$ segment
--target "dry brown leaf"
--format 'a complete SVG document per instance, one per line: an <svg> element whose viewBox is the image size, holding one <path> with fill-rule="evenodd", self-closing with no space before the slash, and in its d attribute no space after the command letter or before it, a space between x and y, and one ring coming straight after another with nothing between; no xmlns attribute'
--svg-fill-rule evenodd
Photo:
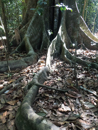
<svg viewBox="0 0 98 130"><path fill-rule="evenodd" d="M63 88L63 86L64 86L62 82L58 82L57 85L59 88Z"/></svg>
<svg viewBox="0 0 98 130"><path fill-rule="evenodd" d="M67 93L64 94L72 98L75 98L76 100L77 97Z"/></svg>
<svg viewBox="0 0 98 130"><path fill-rule="evenodd" d="M11 121L14 117L15 119L15 112L13 111L14 112L10 112L9 118Z"/></svg>
<svg viewBox="0 0 98 130"><path fill-rule="evenodd" d="M9 84L17 80L14 79L11 79L8 83Z"/></svg>
<svg viewBox="0 0 98 130"><path fill-rule="evenodd" d="M72 100L68 99L69 104L72 111L74 111L75 110L74 105L71 101Z"/></svg>
<svg viewBox="0 0 98 130"><path fill-rule="evenodd" d="M2 123L6 123L6 120L8 113L7 111L3 113L4 114L0 116L0 121L1 119Z"/></svg>
<svg viewBox="0 0 98 130"><path fill-rule="evenodd" d="M1 124L0 126L0 130L8 130L5 124Z"/></svg>
<svg viewBox="0 0 98 130"><path fill-rule="evenodd" d="M6 123L6 118L2 116L1 119L1 120L3 124Z"/></svg>
<svg viewBox="0 0 98 130"><path fill-rule="evenodd" d="M83 102L85 101L81 100L80 101L82 105L83 109L87 110L88 109L94 108L95 107L92 103L88 102Z"/></svg>
<svg viewBox="0 0 98 130"><path fill-rule="evenodd" d="M58 108L58 111L63 112L70 112L71 111L70 107L66 106L63 104L62 104L61 108Z"/></svg>
<svg viewBox="0 0 98 130"><path fill-rule="evenodd" d="M69 71L72 69L67 68L64 70Z"/></svg>
<svg viewBox="0 0 98 130"><path fill-rule="evenodd" d="M0 85L0 90L4 88L3 84Z"/></svg>
<svg viewBox="0 0 98 130"><path fill-rule="evenodd" d="M9 114L8 113L6 110L3 114L3 117L5 117Z"/></svg>
<svg viewBox="0 0 98 130"><path fill-rule="evenodd" d="M6 102L4 98L2 97L0 100L2 104L5 104Z"/></svg>
<svg viewBox="0 0 98 130"><path fill-rule="evenodd" d="M38 60L38 65L43 64L45 65L45 60Z"/></svg>
<svg viewBox="0 0 98 130"><path fill-rule="evenodd" d="M2 112L6 110L10 110L11 108L11 106L3 106L0 108L0 112Z"/></svg>
<svg viewBox="0 0 98 130"><path fill-rule="evenodd" d="M65 124L70 124L68 123L70 122L66 121L59 122L61 121L57 122L57 124L55 121L55 124L61 126Z"/></svg>
<svg viewBox="0 0 98 130"><path fill-rule="evenodd" d="M7 122L7 126L9 130L14 130L15 128L14 124L14 120L9 120L11 121Z"/></svg>
<svg viewBox="0 0 98 130"><path fill-rule="evenodd" d="M78 118L80 118L80 117L79 113L78 115L76 114L71 114L68 118L68 120L72 120L70 121L75 120Z"/></svg>
<svg viewBox="0 0 98 130"><path fill-rule="evenodd" d="M15 105L19 100L15 100L11 101L6 102L11 105Z"/></svg>
<svg viewBox="0 0 98 130"><path fill-rule="evenodd" d="M79 125L80 127L81 125L83 129L88 129L92 128L94 124L89 123L80 119L77 119L75 122L75 124Z"/></svg>
<svg viewBox="0 0 98 130"><path fill-rule="evenodd" d="M70 94L76 97L77 98L81 98L82 96L76 92L74 91L70 91Z"/></svg>
<svg viewBox="0 0 98 130"><path fill-rule="evenodd" d="M66 79L66 83L69 85L72 84L72 79Z"/></svg>

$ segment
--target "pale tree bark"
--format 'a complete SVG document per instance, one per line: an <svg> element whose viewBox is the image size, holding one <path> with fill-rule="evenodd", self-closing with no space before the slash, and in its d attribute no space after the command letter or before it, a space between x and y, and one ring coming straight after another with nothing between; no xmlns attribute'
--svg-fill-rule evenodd
<svg viewBox="0 0 98 130"><path fill-rule="evenodd" d="M36 7L36 1L34 0L29 0L25 17L23 21L23 27L21 28L22 40L21 44L18 47L15 51L22 51L24 47L27 53L27 57L23 58L20 63L22 65L21 67L29 65L33 63L37 60L37 55L34 50L37 50L42 51L47 49L47 54L46 67L43 69L37 74L35 76L31 83L27 86L28 92L25 97L22 103L17 112L16 116L16 120L15 120L18 130L33 130L31 129L38 130L63 130L66 128L62 128L62 129L58 127L53 124L48 120L36 114L31 106L37 94L39 88L39 84L41 84L46 80L47 74L51 68L51 61L56 57L61 57L62 59L70 64L75 64L75 62L84 66L97 69L98 71L98 64L96 63L88 62L80 59L75 56L72 55L68 50L69 47L70 49L71 44L77 42L79 45L82 41L86 47L93 49L91 48L98 50L98 39L95 38L91 33L82 17L80 17L80 14L77 7L75 0L49 0L47 1L47 5L42 5L38 8L43 8L43 12L42 15L38 15L38 13L36 12L30 11L30 8L32 8ZM63 11L61 11L54 5L58 3L63 3L69 7L72 8L73 12L69 10ZM53 35L49 36L48 32L50 29L53 33ZM96 43L96 45L92 47L90 42ZM18 60L15 65L19 67ZM3 70L5 65L6 64L3 64ZM13 62L13 66L15 67L14 64ZM1 65L0 68L2 68Z"/></svg>
<svg viewBox="0 0 98 130"><path fill-rule="evenodd" d="M85 20L86 22L87 12L87 8L86 9L85 16ZM86 5L86 7L87 7L88 3L88 0L87 0Z"/></svg>
<svg viewBox="0 0 98 130"><path fill-rule="evenodd" d="M93 33L94 33L95 27L95 21L98 14L98 9L97 9L94 19L93 23L92 32Z"/></svg>
<svg viewBox="0 0 98 130"><path fill-rule="evenodd" d="M85 13L87 2L89 0L84 0L84 4L82 14L83 20L84 18Z"/></svg>
<svg viewBox="0 0 98 130"><path fill-rule="evenodd" d="M10 48L8 35L8 31L6 18L5 9L4 2L1 0L0 0L0 4L2 9L2 14L4 25L6 38L7 51L9 54Z"/></svg>

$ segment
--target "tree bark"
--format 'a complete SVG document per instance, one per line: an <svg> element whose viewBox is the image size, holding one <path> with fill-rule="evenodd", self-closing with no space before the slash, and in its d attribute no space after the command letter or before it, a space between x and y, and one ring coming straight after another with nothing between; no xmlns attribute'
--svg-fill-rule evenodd
<svg viewBox="0 0 98 130"><path fill-rule="evenodd" d="M71 54L68 50L69 47L70 49L71 44L77 42L79 45L83 40L83 44L90 49L97 49L98 51L98 39L95 38L91 33L82 17L80 17L80 14L77 7L75 0L48 0L46 5L43 4L36 9L43 9L43 11L42 15L38 15L38 13L36 12L30 11L30 8L32 8L36 7L36 0L29 0L25 17L22 23L23 23L23 27L21 28L21 32L23 32L23 28L25 30L21 44L18 47L15 51L22 51L24 47L25 51L26 49L27 55L26 59L22 59L25 61L25 66L28 64L29 60L37 60L37 55L34 50L44 51L42 50L47 49L47 54L46 67L37 74L34 79L29 86L29 90L20 107L17 113L15 122L18 129L19 130L33 130L31 129L38 130L51 130L51 129L55 130L59 130L62 129L58 127L53 124L49 121L39 116L35 113L34 112L32 107L31 106L32 102L33 102L38 91L38 87L35 83L42 83L44 82L47 75L47 70L51 70L51 61L56 57L61 57L62 59L70 64L75 64L75 62L82 65L90 68L94 68L98 70L98 65L97 63L93 63L82 60ZM66 5L68 5L68 7L72 8L73 12L69 11L71 10L62 11L57 7L54 5L58 3L62 3L62 2ZM50 29L53 33L53 35L49 36L48 32ZM91 42L96 43L96 45L95 46L91 46ZM31 57L33 58L31 59L27 59ZM32 63L31 61L29 65Z"/></svg>
<svg viewBox="0 0 98 130"><path fill-rule="evenodd" d="M2 9L2 13L4 25L5 30L6 40L7 51L9 54L10 48L8 35L8 31L6 19L5 8L3 1L0 0L1 7Z"/></svg>
<svg viewBox="0 0 98 130"><path fill-rule="evenodd" d="M87 3L87 0L84 0L84 4L82 14L83 19L84 19L85 11Z"/></svg>

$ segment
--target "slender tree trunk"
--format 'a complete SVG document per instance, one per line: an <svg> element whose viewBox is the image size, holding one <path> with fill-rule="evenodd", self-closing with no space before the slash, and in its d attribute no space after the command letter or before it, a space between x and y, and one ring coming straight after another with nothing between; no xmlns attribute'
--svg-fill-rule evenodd
<svg viewBox="0 0 98 130"><path fill-rule="evenodd" d="M37 4L37 1L39 0L32 0L34 1L29 0L25 0L25 3L22 4L25 4L26 10L25 8L25 12L23 9L23 20L21 26L18 28L20 29L24 26L30 21L34 14L34 11L29 10L32 8L36 8Z"/></svg>
<svg viewBox="0 0 98 130"><path fill-rule="evenodd" d="M5 11L4 3L0 0L1 7L2 9L2 13L4 25L6 38L7 51L9 54L10 49L9 42L8 33L7 22L6 18Z"/></svg>
<svg viewBox="0 0 98 130"><path fill-rule="evenodd" d="M26 18L25 17L27 6L29 0L24 0L26 1L22 1L23 8L22 13L22 19Z"/></svg>
<svg viewBox="0 0 98 130"><path fill-rule="evenodd" d="M84 18L86 6L87 4L87 0L84 0L84 4L82 14L83 19Z"/></svg>
<svg viewBox="0 0 98 130"><path fill-rule="evenodd" d="M97 9L94 19L92 30L92 33L94 33L95 27L95 21L98 14L98 9Z"/></svg>
<svg viewBox="0 0 98 130"><path fill-rule="evenodd" d="M66 3L69 7L73 9L73 12L72 12L68 10L66 13L66 26L68 33L68 34L71 39L72 43L74 43L76 39L76 41L78 41L78 37L80 24L80 16L79 18L80 15L77 5L75 1L76 0L67 0L67 3Z"/></svg>
<svg viewBox="0 0 98 130"><path fill-rule="evenodd" d="M88 0L87 0L86 5L86 9L85 16L85 20L86 22L87 10Z"/></svg>

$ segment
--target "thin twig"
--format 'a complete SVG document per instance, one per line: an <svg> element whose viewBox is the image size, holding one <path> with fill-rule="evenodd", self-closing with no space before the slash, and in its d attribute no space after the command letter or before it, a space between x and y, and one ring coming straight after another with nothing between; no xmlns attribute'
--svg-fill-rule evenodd
<svg viewBox="0 0 98 130"><path fill-rule="evenodd" d="M12 87L13 87L13 84L10 84L10 85L3 87L5 88L0 91L0 95L4 93L4 92L8 90ZM21 77L17 79L14 83L15 83L23 79L23 77Z"/></svg>
<svg viewBox="0 0 98 130"><path fill-rule="evenodd" d="M98 95L95 94L91 91L81 86L79 86L82 90L86 90L85 91L90 93L91 94L92 94L96 97L98 98Z"/></svg>
<svg viewBox="0 0 98 130"><path fill-rule="evenodd" d="M42 87L53 90L63 92L69 92L68 88L67 90L63 89L58 89L47 86L42 84L36 83L35 85L39 86L37 87Z"/></svg>

